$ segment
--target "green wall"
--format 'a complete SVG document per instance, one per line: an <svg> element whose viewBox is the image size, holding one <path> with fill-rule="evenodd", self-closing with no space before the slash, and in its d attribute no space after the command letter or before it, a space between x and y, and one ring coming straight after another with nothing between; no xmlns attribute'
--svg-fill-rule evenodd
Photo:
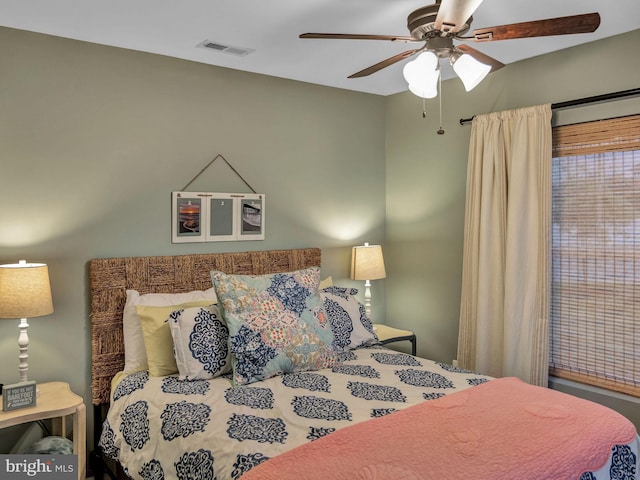
<svg viewBox="0 0 640 480"><path fill-rule="evenodd" d="M315 247L323 249L323 275L330 275L337 281L359 286L363 283L344 280L349 274L351 245L385 243L384 98L214 67L176 59L20 31L0 27L0 192L0 263L15 263L20 258L49 264L55 314L30 320L29 378L39 382L63 380L90 403L90 351L87 261L95 257L154 255ZM180 190L220 152L258 193L266 194L266 237L265 241L171 244L171 192ZM0 321L0 382L9 384L18 381L17 321ZM193 191L234 192L250 191L222 161L217 161L188 188ZM376 304L374 319L383 320L386 282L377 280L372 288Z"/></svg>
<svg viewBox="0 0 640 480"><path fill-rule="evenodd" d="M382 97L246 73L159 56L9 29L0 27L0 187L4 200L0 205L0 263L12 263L21 258L49 263L55 314L30 320L30 378L39 381L65 380L90 403L89 340L87 261L95 257L151 255L274 249L316 246L323 248L323 273L344 284L360 285L347 280L351 246L367 241L384 244L388 279L373 282L374 320L417 331L419 354L447 362L456 357L467 154L469 127L460 127L457 119L479 113L563 100L637 87L640 69L632 48L640 43L640 31L506 66L468 94L456 79L443 82L444 136L435 134L439 126L437 101L428 101L428 118L422 119L422 101L408 93ZM173 245L170 241L170 191L180 190L218 153L223 154L257 192L266 194L266 241ZM17 320L0 322L0 383L17 381ZM203 191L247 192L247 187L219 160L188 188Z"/></svg>

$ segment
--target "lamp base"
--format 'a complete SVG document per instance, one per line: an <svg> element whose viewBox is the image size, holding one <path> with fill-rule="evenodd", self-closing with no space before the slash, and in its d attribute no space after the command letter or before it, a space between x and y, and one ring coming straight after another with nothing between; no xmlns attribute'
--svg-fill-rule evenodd
<svg viewBox="0 0 640 480"><path fill-rule="evenodd" d="M364 294L365 302L364 301L365 307L365 312L368 319L371 320L371 288L370 290L371 285L369 280L365 280L365 290Z"/></svg>
<svg viewBox="0 0 640 480"><path fill-rule="evenodd" d="M18 339L19 351L19 362L20 382L23 383L28 381L28 351L29 339L27 330L28 330L29 325L26 318L21 318L19 325L19 330L20 330Z"/></svg>

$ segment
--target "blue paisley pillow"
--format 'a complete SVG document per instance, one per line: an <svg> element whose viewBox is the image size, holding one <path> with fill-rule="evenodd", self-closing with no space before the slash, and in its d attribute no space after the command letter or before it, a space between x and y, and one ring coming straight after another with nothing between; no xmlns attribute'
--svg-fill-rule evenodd
<svg viewBox="0 0 640 480"><path fill-rule="evenodd" d="M189 380L202 379L209 379L231 372L231 361L228 346L229 334L228 329L216 305L211 305L206 307L192 307L174 311L169 318L169 324L174 344L174 351L178 370L181 376Z"/></svg>
<svg viewBox="0 0 640 480"><path fill-rule="evenodd" d="M272 377L280 374L322 369L333 366L336 361L336 352L333 345L334 338L318 290L321 269L314 267L293 272L257 276L247 275L231 275L216 271L211 272L220 307L229 329L229 348L232 356L233 380L236 385L246 384Z"/></svg>
<svg viewBox="0 0 640 480"><path fill-rule="evenodd" d="M339 352L345 351L359 347L378 343L378 338L374 332L372 323L366 315L364 306L359 302L355 296L359 290L352 288L345 288L334 286L319 290L334 334L334 345Z"/></svg>

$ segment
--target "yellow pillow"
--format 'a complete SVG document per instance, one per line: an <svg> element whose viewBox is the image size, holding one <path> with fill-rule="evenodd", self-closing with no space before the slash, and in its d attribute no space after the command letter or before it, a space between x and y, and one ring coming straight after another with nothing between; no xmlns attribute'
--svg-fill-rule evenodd
<svg viewBox="0 0 640 480"><path fill-rule="evenodd" d="M331 276L328 276L328 277L320 281L319 288L319 290L333 286L333 281Z"/></svg>
<svg viewBox="0 0 640 480"><path fill-rule="evenodd" d="M174 354L174 345L168 321L168 317L173 311L191 307L208 306L213 303L209 300L204 300L169 306L148 306L140 305L136 306L136 312L140 319L148 366L150 376L163 376L173 374L178 372L177 366Z"/></svg>

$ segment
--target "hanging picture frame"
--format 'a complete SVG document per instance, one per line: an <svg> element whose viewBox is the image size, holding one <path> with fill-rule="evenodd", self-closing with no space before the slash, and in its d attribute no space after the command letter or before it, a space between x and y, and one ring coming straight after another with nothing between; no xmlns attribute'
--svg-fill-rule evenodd
<svg viewBox="0 0 640 480"><path fill-rule="evenodd" d="M259 194L200 192L172 192L172 243L260 240L265 240L265 194Z"/></svg>

